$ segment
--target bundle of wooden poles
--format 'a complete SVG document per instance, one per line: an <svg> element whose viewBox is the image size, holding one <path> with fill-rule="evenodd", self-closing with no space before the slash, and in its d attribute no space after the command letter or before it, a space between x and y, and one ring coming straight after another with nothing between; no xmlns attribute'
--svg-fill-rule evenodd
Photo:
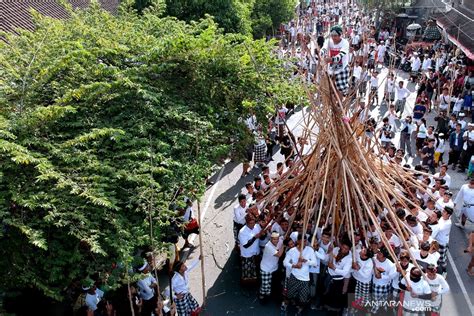
<svg viewBox="0 0 474 316"><path fill-rule="evenodd" d="M311 147L305 156L301 151L296 153L293 165L267 192L264 201L264 205L279 205L280 212L293 206L296 210L289 219L290 228L296 218L302 219L303 231L306 232L309 221L314 223L314 231L311 241L312 245L319 227L324 222L324 229L331 229L332 235L336 240L342 232L347 233L353 244L352 255L355 256L355 232L359 231L361 235L366 236L370 225L374 225L382 242L393 258L397 257L382 229L377 218L381 212L386 213L385 217L393 232L400 237L404 249L409 249L408 238L412 233L397 215L393 205L400 205L406 210L412 209L416 200L416 192L430 195L427 189L417 178L415 171L397 164L384 161L379 157L382 150L375 135L371 146L365 146L366 140L364 121L359 119L359 115L364 114L357 108L359 103L354 101L352 96L357 88L352 88L349 96L344 98L335 88L334 81L328 73L326 65L321 61L318 68L320 80L315 86L307 87L307 94L312 109L304 114L304 130L301 138ZM397 265L399 260L393 259Z"/></svg>

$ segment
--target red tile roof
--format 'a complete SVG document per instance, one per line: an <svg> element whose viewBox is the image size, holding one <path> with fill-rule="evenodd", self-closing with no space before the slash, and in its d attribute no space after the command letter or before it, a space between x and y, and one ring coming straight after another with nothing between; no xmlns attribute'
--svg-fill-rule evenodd
<svg viewBox="0 0 474 316"><path fill-rule="evenodd" d="M33 30L35 27L29 10L33 9L46 16L58 19L64 19L69 17L69 15L65 8L56 0L0 0L0 31L15 32L16 29L20 28L29 30ZM106 10L114 14L116 13L120 0L99 0L100 5ZM81 9L87 8L91 2L90 0L68 0L74 9L80 8Z"/></svg>

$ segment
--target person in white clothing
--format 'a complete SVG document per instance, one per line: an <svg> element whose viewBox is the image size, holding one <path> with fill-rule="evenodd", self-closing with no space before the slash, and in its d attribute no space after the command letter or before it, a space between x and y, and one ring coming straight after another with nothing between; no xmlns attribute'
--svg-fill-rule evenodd
<svg viewBox="0 0 474 316"><path fill-rule="evenodd" d="M260 264L260 268L261 282L259 294L259 299L263 300L271 294L272 278L274 272L277 271L279 258L283 255L284 252L283 241L278 232L272 232L270 239L265 246L263 253L262 259Z"/></svg>
<svg viewBox="0 0 474 316"><path fill-rule="evenodd" d="M472 222L474 222L474 177L471 178L468 184L464 184L459 191L454 201L456 210L460 211L461 217L460 222L454 224L463 229L468 219Z"/></svg>
<svg viewBox="0 0 474 316"><path fill-rule="evenodd" d="M304 307L309 301L310 295L310 284L309 267L317 265L314 250L310 247L305 245L306 243L306 236L299 233L296 246L287 252L283 264L286 268L291 269L290 275L287 284L287 299L292 302L297 306L297 313L301 314ZM286 305L289 302L284 302L282 309L286 310Z"/></svg>
<svg viewBox="0 0 474 316"><path fill-rule="evenodd" d="M312 246L313 247L316 260L316 266L310 266L309 273L310 271L310 289L311 305L311 309L316 309L320 304L320 298L317 294L319 277L321 269L321 260L327 260L328 258L326 250L322 246L321 248L317 239L315 239Z"/></svg>
<svg viewBox="0 0 474 316"><path fill-rule="evenodd" d="M438 242L439 246L438 252L440 256L438 260L437 264L441 273L445 273L447 265L447 251L449 244L449 239L452 222L451 217L454 211L453 207L446 206L442 212L442 217L438 220L438 224L432 226L432 232L431 236Z"/></svg>
<svg viewBox="0 0 474 316"><path fill-rule="evenodd" d="M332 311L337 311L341 312L346 307L347 301L347 287L345 287L345 279L349 279L352 265L352 254L350 250L353 244L346 238L343 238L340 243L340 247L336 247L329 255L328 266L328 272L325 291L322 298L324 306Z"/></svg>
<svg viewBox="0 0 474 316"><path fill-rule="evenodd" d="M392 104L394 102L395 98L395 77L393 73L390 73L387 79L385 87L385 92L384 99L388 104Z"/></svg>
<svg viewBox="0 0 474 316"><path fill-rule="evenodd" d="M432 292L430 286L426 280L422 279L422 273L420 269L414 266L410 271L410 276L408 281L404 278L400 281L399 285L400 289L404 290L405 294L403 302L403 307L404 315L409 315L418 314L421 309L426 306L427 302L432 299Z"/></svg>
<svg viewBox="0 0 474 316"><path fill-rule="evenodd" d="M145 262L142 266L138 268L138 271L142 273L142 278L137 283L140 298L142 299L142 315L150 315L155 308L157 301L156 299L157 295L158 284L155 278L151 274L149 265Z"/></svg>
<svg viewBox="0 0 474 316"><path fill-rule="evenodd" d="M234 206L233 229L235 245L236 249L239 245L239 241L238 236L240 230L245 224L245 217L247 213L247 199L246 195L242 194L240 194L238 198L238 205Z"/></svg>
<svg viewBox="0 0 474 316"><path fill-rule="evenodd" d="M379 303L373 305L370 312L375 314L383 306L383 302L386 302L391 289L391 283L392 279L396 276L396 271L394 263L388 259L389 255L389 252L384 245L379 250L376 255L376 258L374 258L374 272L372 280L373 285L372 286L373 299Z"/></svg>
<svg viewBox="0 0 474 316"><path fill-rule="evenodd" d="M400 80L398 85L395 89L396 99L395 103L396 107L396 112L402 114L404 114L403 113L405 109L406 101L409 95L410 95L410 91L406 88L404 86L404 82Z"/></svg>
<svg viewBox="0 0 474 316"><path fill-rule="evenodd" d="M447 293L451 290L447 282L443 276L437 273L437 268L433 265L428 265L426 272L426 276L427 276L426 280L428 283L432 292L432 298L428 305L432 314L435 313L439 315L440 313L442 302L442 295Z"/></svg>
<svg viewBox="0 0 474 316"><path fill-rule="evenodd" d="M399 282L403 279L404 275L408 273L414 265L410 262L410 255L408 251L404 250L403 249L400 253L399 261L399 265L396 266L396 274L392 281L393 294L392 295L394 301L399 301L400 297L400 293L401 291L399 286Z"/></svg>
<svg viewBox="0 0 474 316"><path fill-rule="evenodd" d="M451 176L447 173L448 167L448 165L444 164L442 166L441 164L440 170L439 172L434 174L433 177L433 179L444 179L445 183L443 183L449 187L451 186Z"/></svg>
<svg viewBox="0 0 474 316"><path fill-rule="evenodd" d="M89 310L93 312L97 311L99 302L103 299L104 292L98 289L96 285L94 283L92 286L88 287L82 287L83 291L87 291L85 298L85 303Z"/></svg>
<svg viewBox="0 0 474 316"><path fill-rule="evenodd" d="M418 264L418 265L424 269L429 265L427 264L432 264L437 265L438 257L438 256L429 252L431 247L429 242L422 242L419 247L421 249L410 248L410 252L411 254Z"/></svg>
<svg viewBox="0 0 474 316"><path fill-rule="evenodd" d="M188 266L183 262L180 261L175 264L174 269L174 274L171 281L172 287L175 297L176 308L178 315L183 316L190 316L194 314L199 314L200 308L198 303L195 298L191 295L189 287L189 274L193 269L197 267L202 257L199 258L191 262L189 266Z"/></svg>
<svg viewBox="0 0 474 316"><path fill-rule="evenodd" d="M330 38L326 39L321 50L321 54L325 57L325 61L329 66L328 70L331 75L334 75L335 83L337 90L344 94L347 93L349 86L349 43L346 39L342 38L343 31L341 26L337 25L331 28Z"/></svg>
<svg viewBox="0 0 474 316"><path fill-rule="evenodd" d="M444 207L449 207L453 209L454 209L454 202L452 201L452 197L453 193L450 191L445 191L442 197L441 197L436 201L435 206L439 211L442 211L446 208Z"/></svg>
<svg viewBox="0 0 474 316"><path fill-rule="evenodd" d="M256 282L257 277L256 264L256 257L260 252L259 244L257 240L267 232L261 228L256 222L255 217L251 214L247 214L245 218L246 222L245 226L240 229L238 237L240 246L241 266L242 270L241 281L243 284L252 283Z"/></svg>
<svg viewBox="0 0 474 316"><path fill-rule="evenodd" d="M355 256L356 261L352 265L352 277L356 280L355 295L355 304L362 307L370 300L370 294L371 282L373 275L373 253L370 249L366 248L362 248Z"/></svg>

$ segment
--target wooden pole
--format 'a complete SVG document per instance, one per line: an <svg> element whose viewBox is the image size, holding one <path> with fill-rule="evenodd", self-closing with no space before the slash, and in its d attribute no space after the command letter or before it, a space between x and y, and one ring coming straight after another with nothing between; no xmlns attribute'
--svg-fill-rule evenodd
<svg viewBox="0 0 474 316"><path fill-rule="evenodd" d="M203 232L203 228L201 214L200 199L197 200L198 216L198 223L200 228L199 235L199 242L201 266L202 292L203 297L202 306L204 306L206 297L205 273L204 266L204 260L203 245L202 236Z"/></svg>

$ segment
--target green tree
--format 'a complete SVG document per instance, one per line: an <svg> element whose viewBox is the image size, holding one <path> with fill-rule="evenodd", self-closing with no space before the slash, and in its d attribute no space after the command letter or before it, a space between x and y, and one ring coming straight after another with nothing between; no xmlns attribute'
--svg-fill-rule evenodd
<svg viewBox="0 0 474 316"><path fill-rule="evenodd" d="M273 35L277 31L280 24L290 21L294 15L294 11L297 1L293 0L256 0L253 8L251 17L252 23L252 31L255 38L262 38L268 35Z"/></svg>
<svg viewBox="0 0 474 316"><path fill-rule="evenodd" d="M213 16L218 25L223 28L225 32L232 33L251 34L251 25L250 16L253 5L253 0L166 0L166 15L173 16L181 20L189 22L199 20L207 15Z"/></svg>
<svg viewBox="0 0 474 316"><path fill-rule="evenodd" d="M173 18L162 18L145 10L141 16L124 11L115 18L95 5L87 11L71 12L71 19L62 21L37 16L38 23L36 32L23 31L19 36L7 35L7 42L0 42L0 222L0 260L2 287L35 287L51 297L60 298L62 288L74 278L83 278L97 271L109 271L113 263L128 267L136 250L154 243L160 247L175 213L167 208L177 188L183 187L186 195L194 189L203 192L203 179L210 174L211 165L245 140L245 130L238 121L249 109L242 104L250 104L262 116L273 109L275 102L297 102L300 87L289 81L289 72L272 53L275 43L251 40L241 35L222 33L211 17L188 25ZM150 240L149 216L154 224L154 240ZM113 286L123 275L111 280Z"/></svg>

